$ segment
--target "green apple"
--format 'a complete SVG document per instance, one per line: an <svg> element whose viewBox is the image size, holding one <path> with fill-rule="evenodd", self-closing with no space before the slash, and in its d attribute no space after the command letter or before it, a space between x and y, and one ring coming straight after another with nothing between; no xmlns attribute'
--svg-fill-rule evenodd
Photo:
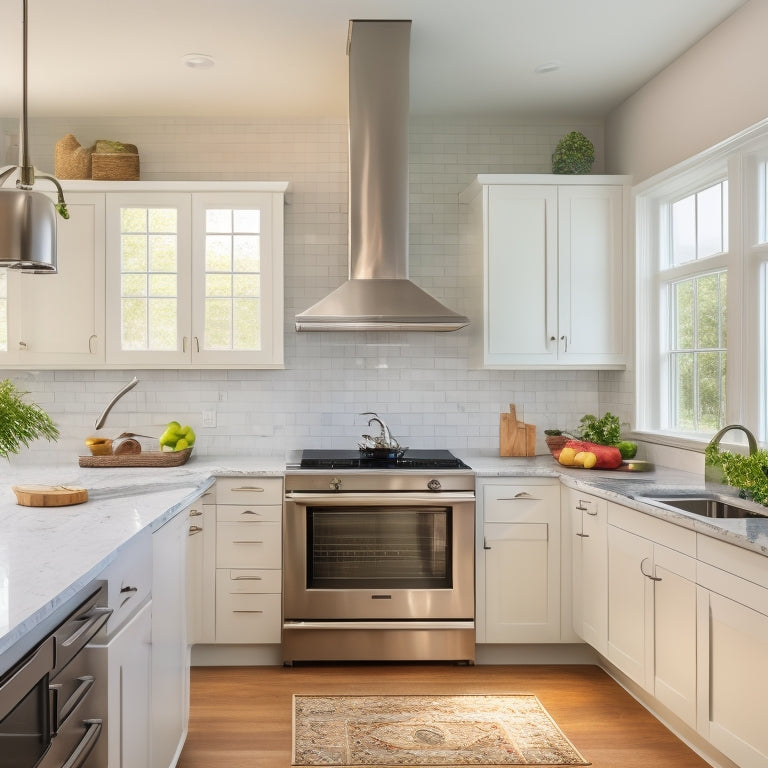
<svg viewBox="0 0 768 768"><path fill-rule="evenodd" d="M175 451L180 451L185 449L189 447L189 444L187 440L183 438L179 438L174 448Z"/></svg>

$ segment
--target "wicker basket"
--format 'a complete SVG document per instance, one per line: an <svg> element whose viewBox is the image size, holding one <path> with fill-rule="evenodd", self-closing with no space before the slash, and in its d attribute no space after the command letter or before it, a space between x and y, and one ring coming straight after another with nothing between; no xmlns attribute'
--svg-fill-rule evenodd
<svg viewBox="0 0 768 768"><path fill-rule="evenodd" d="M138 154L128 153L106 153L94 152L92 156L92 173L91 178L95 180L136 181L140 179L140 162Z"/></svg>
<svg viewBox="0 0 768 768"><path fill-rule="evenodd" d="M545 435L545 441L552 455L563 448L570 438L564 435Z"/></svg>
<svg viewBox="0 0 768 768"><path fill-rule="evenodd" d="M68 134L56 142L54 153L54 175L61 180L79 179L91 179L93 147L83 147L72 134Z"/></svg>
<svg viewBox="0 0 768 768"><path fill-rule="evenodd" d="M155 451L133 454L97 456L79 456L79 466L91 468L98 467L176 467L185 464L188 460L192 452L192 447L179 451L167 452Z"/></svg>

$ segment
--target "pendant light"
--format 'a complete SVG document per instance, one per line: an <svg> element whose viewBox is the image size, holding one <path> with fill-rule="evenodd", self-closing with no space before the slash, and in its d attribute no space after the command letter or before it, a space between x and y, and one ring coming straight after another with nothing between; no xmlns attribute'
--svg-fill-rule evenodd
<svg viewBox="0 0 768 768"><path fill-rule="evenodd" d="M21 150L20 165L11 167L0 174L0 267L14 268L35 273L56 273L56 215L57 211L65 220L69 217L61 186L55 177L41 174L37 178L51 181L58 189L58 201L56 205L45 194L33 191L36 171L29 161L28 138L27 92L27 19L28 15L27 0L23 0L23 74L22 91ZM3 182L18 168L20 172L15 189L2 189Z"/></svg>

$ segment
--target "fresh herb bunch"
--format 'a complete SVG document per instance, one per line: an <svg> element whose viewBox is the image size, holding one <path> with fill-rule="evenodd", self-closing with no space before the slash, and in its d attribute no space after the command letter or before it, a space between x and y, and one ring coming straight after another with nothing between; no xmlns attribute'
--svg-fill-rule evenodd
<svg viewBox="0 0 768 768"><path fill-rule="evenodd" d="M586 441L602 445L617 446L621 441L621 428L619 418L607 411L603 416L599 418L590 414L583 416L579 424L580 439Z"/></svg>
<svg viewBox="0 0 768 768"><path fill-rule="evenodd" d="M59 435L59 430L48 415L37 404L25 402L23 398L27 393L18 391L10 380L6 379L0 382L0 455L8 459L10 454L19 454L22 445L28 447L31 441L41 437L51 441L58 439Z"/></svg>
<svg viewBox="0 0 768 768"><path fill-rule="evenodd" d="M743 491L747 497L760 504L768 507L768 451L760 449L748 455L735 454L728 451L720 451L718 445L709 445L705 452L705 461L708 465L721 467L726 483Z"/></svg>

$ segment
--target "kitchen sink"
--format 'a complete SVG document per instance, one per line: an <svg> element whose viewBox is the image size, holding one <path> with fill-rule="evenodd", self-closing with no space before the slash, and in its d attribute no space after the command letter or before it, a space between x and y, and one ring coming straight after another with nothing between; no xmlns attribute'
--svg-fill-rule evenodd
<svg viewBox="0 0 768 768"><path fill-rule="evenodd" d="M708 518L727 519L754 518L768 517L768 509L756 504L733 497L713 495L667 496L658 496L636 497L636 499L658 506L662 506Z"/></svg>

